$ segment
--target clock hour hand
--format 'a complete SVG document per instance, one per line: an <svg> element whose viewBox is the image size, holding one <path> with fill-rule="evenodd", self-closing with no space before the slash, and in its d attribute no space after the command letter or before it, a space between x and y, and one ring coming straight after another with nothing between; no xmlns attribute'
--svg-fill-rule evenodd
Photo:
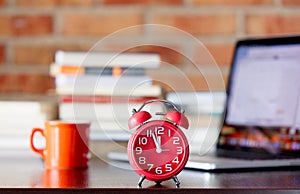
<svg viewBox="0 0 300 194"><path fill-rule="evenodd" d="M156 147L156 151L157 153L161 153L162 151L161 147L160 146L160 136L159 138L159 142L158 140L155 136L153 132L152 135L152 137L154 141L154 143Z"/></svg>

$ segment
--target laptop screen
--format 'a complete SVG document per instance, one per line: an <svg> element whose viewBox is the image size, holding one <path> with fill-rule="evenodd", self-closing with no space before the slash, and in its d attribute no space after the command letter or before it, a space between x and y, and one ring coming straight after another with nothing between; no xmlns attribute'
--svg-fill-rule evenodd
<svg viewBox="0 0 300 194"><path fill-rule="evenodd" d="M286 37L280 38L249 40L243 40L238 42L236 48L232 64L227 93L227 100L225 122L218 140L218 148L225 150L234 150L240 152L244 151L257 153L261 156L299 156L300 150L300 37ZM218 153L227 153L222 151Z"/></svg>

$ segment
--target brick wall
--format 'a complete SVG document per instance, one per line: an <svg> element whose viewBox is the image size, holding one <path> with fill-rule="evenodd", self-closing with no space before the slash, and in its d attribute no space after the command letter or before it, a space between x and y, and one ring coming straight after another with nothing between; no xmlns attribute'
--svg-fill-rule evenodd
<svg viewBox="0 0 300 194"><path fill-rule="evenodd" d="M239 38L300 33L300 0L152 0L26 0L0 0L0 93L37 93L44 94L50 91L54 87L53 80L48 74L49 65L53 60L54 53L57 49L70 50L88 50L98 41L111 33L123 28L143 24L164 24L176 27L190 33L204 43L216 60L222 71L224 78L227 76L234 43ZM159 31L154 33L142 29L136 30L117 40L108 44L106 50L117 50L130 44L130 40L148 38L154 41L169 40L172 48L182 48L187 50L196 61L201 61L198 55L193 53L201 52L199 48L191 46L185 41ZM134 51L152 51L161 53L164 61L171 63L180 68L187 68L185 57L171 49L153 45L149 45L130 49ZM204 69L209 71L209 64ZM217 84L213 89L219 89ZM199 89L207 89L200 86Z"/></svg>

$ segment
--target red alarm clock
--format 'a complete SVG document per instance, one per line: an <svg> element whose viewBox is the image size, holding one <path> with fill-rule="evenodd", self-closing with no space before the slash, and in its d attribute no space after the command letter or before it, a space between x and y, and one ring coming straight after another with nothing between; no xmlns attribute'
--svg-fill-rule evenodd
<svg viewBox="0 0 300 194"><path fill-rule="evenodd" d="M176 105L169 101L165 100L151 100L144 103L139 110L133 109L133 114L129 119L128 123L129 129L137 128L130 138L129 140L127 149L129 161L131 165L138 175L140 175L140 179L137 186L141 187L142 183L145 179L152 181L154 181L159 184L162 181L167 180L172 178L175 182L178 188L180 183L175 175L179 174L182 171L188 161L189 153L189 145L186 137L179 127L182 127L188 130L189 123L185 115L183 110L179 110ZM150 120L152 117L150 113L142 110L145 105L158 102L171 106L173 110L170 111L165 114L157 113L160 115L164 115L164 119L160 120Z"/></svg>

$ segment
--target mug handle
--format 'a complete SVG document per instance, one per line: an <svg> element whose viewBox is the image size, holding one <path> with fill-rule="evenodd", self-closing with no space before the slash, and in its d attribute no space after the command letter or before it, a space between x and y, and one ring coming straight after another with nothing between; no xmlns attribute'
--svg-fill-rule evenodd
<svg viewBox="0 0 300 194"><path fill-rule="evenodd" d="M44 149L37 149L34 145L33 141L34 137L34 134L38 132L41 133L42 136L45 137L44 132L44 130L40 128L33 128L30 136L30 145L32 150L37 153L41 155L43 159L45 155L44 154Z"/></svg>

